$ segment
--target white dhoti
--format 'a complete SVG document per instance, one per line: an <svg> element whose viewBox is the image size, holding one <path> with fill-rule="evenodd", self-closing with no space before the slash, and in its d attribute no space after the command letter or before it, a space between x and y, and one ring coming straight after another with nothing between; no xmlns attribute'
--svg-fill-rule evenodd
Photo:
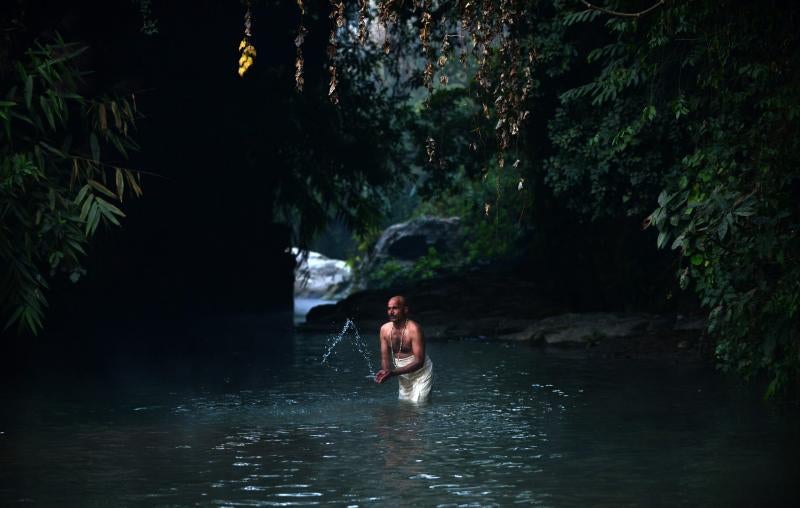
<svg viewBox="0 0 800 508"><path fill-rule="evenodd" d="M425 402L429 397L433 380L433 365L429 357L426 354L424 363L422 367L415 371L397 376L399 383L399 399L414 402ZM415 356L411 355L404 358L393 358L394 368L401 368L415 362Z"/></svg>

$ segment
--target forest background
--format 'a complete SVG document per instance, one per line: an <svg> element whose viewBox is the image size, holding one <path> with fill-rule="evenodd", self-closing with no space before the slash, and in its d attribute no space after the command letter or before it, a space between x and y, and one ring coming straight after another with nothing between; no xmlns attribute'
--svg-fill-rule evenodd
<svg viewBox="0 0 800 508"><path fill-rule="evenodd" d="M258 271L268 250L276 261L289 243L354 258L366 252L385 226L420 214L462 217L464 248L451 252L430 251L408 272L386 265L363 277L389 284L466 270L477 264L508 263L522 267L545 288L560 289L573 308L700 312L707 317L707 336L718 366L748 378L767 377L769 395L797 390L800 377L800 307L798 135L799 98L797 7L785 2L615 1L599 5L571 0L478 2L256 2L222 7L210 2L137 2L70 4L16 1L2 16L4 45L0 55L0 185L2 313L10 341L46 329L47 298L70 294L71 309L89 306L89 293L105 294L123 280L131 296L117 307L140 304L145 293L154 306L174 305L202 285L219 294ZM143 243L160 244L159 276L111 276L147 257ZM226 259L240 277L208 274L203 267ZM189 267L176 283L176 266ZM191 288L176 297L175 285ZM259 288L247 287L240 302Z"/></svg>

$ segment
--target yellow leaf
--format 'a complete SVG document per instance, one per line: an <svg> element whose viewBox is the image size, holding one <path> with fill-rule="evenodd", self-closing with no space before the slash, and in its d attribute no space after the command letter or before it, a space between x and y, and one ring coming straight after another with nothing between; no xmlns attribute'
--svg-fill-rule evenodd
<svg viewBox="0 0 800 508"><path fill-rule="evenodd" d="M104 103L100 103L98 107L98 118L100 127L102 131L107 130L107 123L106 108Z"/></svg>

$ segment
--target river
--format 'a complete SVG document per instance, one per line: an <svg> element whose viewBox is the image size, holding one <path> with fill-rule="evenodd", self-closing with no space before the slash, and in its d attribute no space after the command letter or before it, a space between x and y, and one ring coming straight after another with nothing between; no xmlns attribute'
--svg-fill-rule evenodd
<svg viewBox="0 0 800 508"><path fill-rule="evenodd" d="M163 361L82 374L67 369L36 373L35 380L3 388L0 424L0 506L34 503L49 506L308 506L490 506L520 504L557 507L600 506L782 506L792 504L799 493L800 418L795 410L779 410L762 403L758 389L741 385L702 365L654 360L598 360L568 351L547 351L520 344L461 341L430 343L428 352L436 367L432 402L419 406L398 402L395 380L379 387L371 381L366 359L344 339L325 366L320 365L328 336L298 333L289 346L268 353L221 362Z"/></svg>

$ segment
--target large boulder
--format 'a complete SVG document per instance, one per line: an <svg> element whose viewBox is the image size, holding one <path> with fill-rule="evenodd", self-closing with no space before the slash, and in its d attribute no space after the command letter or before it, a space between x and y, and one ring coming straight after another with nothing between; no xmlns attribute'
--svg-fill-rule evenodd
<svg viewBox="0 0 800 508"><path fill-rule="evenodd" d="M350 292L352 281L352 274L351 269L345 261L329 258L317 252L309 251L305 257L298 248L291 248L296 260L295 277L295 298L339 299L345 297Z"/></svg>
<svg viewBox="0 0 800 508"><path fill-rule="evenodd" d="M586 345L607 338L623 338L646 333L656 327L654 316L638 314L596 313L567 313L550 317L532 322L519 332L507 334L501 338L507 340L523 340L542 343L548 345Z"/></svg>
<svg viewBox="0 0 800 508"><path fill-rule="evenodd" d="M456 248L461 240L460 229L460 217L443 218L439 217L422 216L408 221L390 226L382 234L376 243L364 266L367 272L378 267L387 261L392 260L402 265L410 267L432 247L439 253L444 253Z"/></svg>

